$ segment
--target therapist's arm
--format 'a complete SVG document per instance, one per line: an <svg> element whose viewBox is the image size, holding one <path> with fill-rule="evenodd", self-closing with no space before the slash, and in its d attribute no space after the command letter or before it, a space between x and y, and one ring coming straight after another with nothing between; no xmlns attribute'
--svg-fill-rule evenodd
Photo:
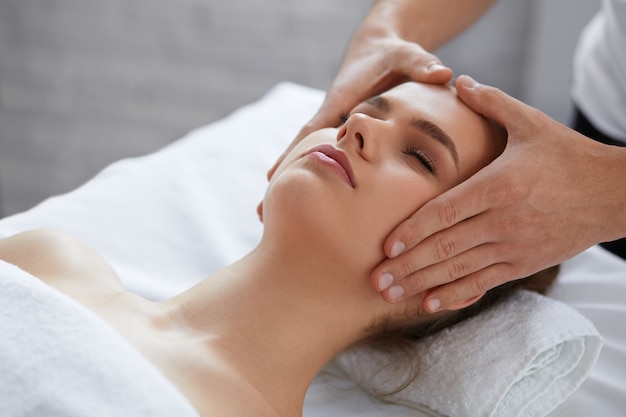
<svg viewBox="0 0 626 417"><path fill-rule="evenodd" d="M390 234L383 249L389 257L372 272L372 285L380 291L380 277L386 273L394 277L393 285L382 291L383 298L391 302L400 294L400 299L430 289L424 300L424 308L429 311L452 308L465 301L476 299L490 289L505 282L526 276L570 258L599 242L626 237L626 149L602 144L587 138L494 88L473 83L470 78L463 76L457 80L458 95L474 110L505 126L508 133L507 147L501 156L470 179L426 204Z"/></svg>
<svg viewBox="0 0 626 417"><path fill-rule="evenodd" d="M496 0L377 0L351 39L336 78L327 92L324 103L317 113L303 128L287 150L269 172L268 177L272 175L276 167L293 146L311 132L324 127L334 127L339 124L341 115L348 112L359 103L392 87L408 80L439 84L447 83L452 77L452 71L443 65L437 57L428 51L434 51L474 23Z"/></svg>

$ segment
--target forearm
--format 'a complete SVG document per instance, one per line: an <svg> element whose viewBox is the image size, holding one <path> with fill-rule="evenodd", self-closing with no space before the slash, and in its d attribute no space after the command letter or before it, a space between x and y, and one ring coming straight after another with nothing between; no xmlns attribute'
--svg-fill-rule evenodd
<svg viewBox="0 0 626 417"><path fill-rule="evenodd" d="M496 0L378 0L373 6L357 33L356 36L395 36L408 41L416 42L429 51L434 51L462 32L479 19Z"/></svg>
<svg viewBox="0 0 626 417"><path fill-rule="evenodd" d="M303 138L315 130L325 127L336 126L341 114L349 112L359 103L408 80L424 83L437 84L444 84L450 81L453 74L451 69L446 67L437 56L430 52L442 45L468 27L483 14L495 0L377 0L349 43L337 75L328 90L323 104L310 121L303 127L287 150L268 173L268 177L272 176L274 171L287 153Z"/></svg>
<svg viewBox="0 0 626 417"><path fill-rule="evenodd" d="M600 168L604 170L604 180L602 184L598 184L598 195L603 208L602 213L599 213L598 218L602 223L598 229L603 231L603 241L609 241L626 237L626 148L622 148L605 145L601 145L602 147L599 158L601 159Z"/></svg>

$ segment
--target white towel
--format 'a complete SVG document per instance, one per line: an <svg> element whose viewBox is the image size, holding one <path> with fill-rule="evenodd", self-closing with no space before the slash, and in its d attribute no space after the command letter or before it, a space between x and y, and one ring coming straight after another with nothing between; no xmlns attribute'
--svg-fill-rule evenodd
<svg viewBox="0 0 626 417"><path fill-rule="evenodd" d="M544 416L554 409L580 386L598 357L602 344L601 338L592 323L575 310L561 302L523 289L509 299L474 317L417 342L415 346L415 359L419 365L418 376L406 389L386 399L425 411L435 416L458 417L499 417ZM369 392L390 392L398 387L406 375L398 375L397 366L399 358L371 349L359 348L346 352L337 358L336 365Z"/></svg>
<svg viewBox="0 0 626 417"><path fill-rule="evenodd" d="M181 417L198 417L196 411L172 384L150 363L124 339L101 319L78 303L48 286L36 278L13 265L0 260L0 415L8 417L82 417L86 416Z"/></svg>

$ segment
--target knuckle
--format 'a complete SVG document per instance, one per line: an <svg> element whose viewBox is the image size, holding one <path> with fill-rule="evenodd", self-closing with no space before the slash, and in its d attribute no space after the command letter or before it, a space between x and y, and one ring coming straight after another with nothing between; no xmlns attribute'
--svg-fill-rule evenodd
<svg viewBox="0 0 626 417"><path fill-rule="evenodd" d="M408 295L413 295L418 293L422 291L425 287L423 279L418 276L414 276L408 277L402 285L403 285Z"/></svg>
<svg viewBox="0 0 626 417"><path fill-rule="evenodd" d="M421 224L415 216L411 216L403 222L399 228L398 228L400 240L406 244L410 247L422 241L425 236L420 227L420 223Z"/></svg>
<svg viewBox="0 0 626 417"><path fill-rule="evenodd" d="M424 58L424 50L416 44L411 42L402 42L397 45L397 57L403 61L409 60L412 62L417 63L421 62Z"/></svg>
<svg viewBox="0 0 626 417"><path fill-rule="evenodd" d="M411 60L411 64L417 67L422 67L426 68L434 63L438 63L441 64L441 61L434 55L425 51L425 50L415 44L411 52L412 53Z"/></svg>
<svg viewBox="0 0 626 417"><path fill-rule="evenodd" d="M520 117L522 117L525 122L520 127L521 132L528 132L532 129L534 129L538 126L544 125L547 117L545 113L538 109L528 106L524 105L522 111L519 111Z"/></svg>
<svg viewBox="0 0 626 417"><path fill-rule="evenodd" d="M439 209L439 220L441 225L446 228L456 223L459 215L458 211L452 203L448 202L444 202Z"/></svg>
<svg viewBox="0 0 626 417"><path fill-rule="evenodd" d="M488 191L484 195L489 203L493 205L500 205L509 201L516 193L520 184L520 182L517 176L511 175L507 172L505 172L499 177L497 182L491 184Z"/></svg>
<svg viewBox="0 0 626 417"><path fill-rule="evenodd" d="M532 190L531 187L524 176L514 175L508 175L505 182L506 186L503 190L503 198L517 198L528 197Z"/></svg>
<svg viewBox="0 0 626 417"><path fill-rule="evenodd" d="M487 279L486 278L481 276L478 276L473 278L470 282L471 282L471 289L474 294L482 294L486 292L490 289Z"/></svg>
<svg viewBox="0 0 626 417"><path fill-rule="evenodd" d="M454 286L452 286L452 287L448 289L448 294L449 298L448 300L450 304L455 304L460 302L464 300L464 299L463 295L458 287Z"/></svg>
<svg viewBox="0 0 626 417"><path fill-rule="evenodd" d="M511 217L504 220L501 229L503 236L508 236L517 235L527 230L527 219L522 217L514 216L516 217Z"/></svg>
<svg viewBox="0 0 626 417"><path fill-rule="evenodd" d="M456 280L466 275L466 268L464 264L460 262L454 261L453 261L449 264L448 271L448 282L451 282Z"/></svg>
<svg viewBox="0 0 626 417"><path fill-rule="evenodd" d="M410 275L414 272L414 267L412 263L407 259L404 259L399 262L399 265L400 277L397 278L402 278L406 277Z"/></svg>
<svg viewBox="0 0 626 417"><path fill-rule="evenodd" d="M439 237L436 242L436 255L440 261L441 260L447 259L454 255L456 250L456 245L454 241L443 237Z"/></svg>
<svg viewBox="0 0 626 417"><path fill-rule="evenodd" d="M494 87L490 87L486 89L485 96L485 100L491 103L495 103L498 102L504 98L505 94L501 89Z"/></svg>

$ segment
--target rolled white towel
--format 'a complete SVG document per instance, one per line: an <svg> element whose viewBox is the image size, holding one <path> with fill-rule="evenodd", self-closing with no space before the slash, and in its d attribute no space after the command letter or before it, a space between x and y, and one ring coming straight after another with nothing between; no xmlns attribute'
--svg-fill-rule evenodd
<svg viewBox="0 0 626 417"><path fill-rule="evenodd" d="M384 399L415 408L436 416L457 417L499 417L544 416L554 409L580 386L598 357L602 344L602 340L593 324L574 309L559 301L523 289L492 308L458 324L414 343L415 360L419 363L419 375L403 390ZM398 364L402 359L376 349L360 347L344 353L336 359L335 364L369 393L392 392L407 379L409 371L399 372Z"/></svg>

